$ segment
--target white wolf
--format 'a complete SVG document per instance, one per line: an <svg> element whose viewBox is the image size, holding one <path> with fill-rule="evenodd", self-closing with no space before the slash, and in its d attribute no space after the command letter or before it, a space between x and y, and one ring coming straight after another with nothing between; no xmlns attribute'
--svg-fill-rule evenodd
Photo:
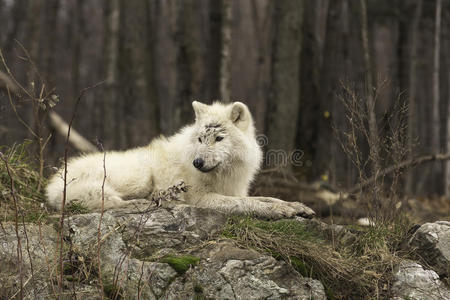
<svg viewBox="0 0 450 300"><path fill-rule="evenodd" d="M105 162L107 176L104 188L104 208L111 208L126 205L133 199L149 198L152 192L165 189L184 181L189 190L182 195L188 204L215 209L229 213L244 214L254 214L261 217L275 218L290 217L296 215L311 216L315 213L309 208L298 202L286 202L275 198L265 197L247 197L249 187L262 162L262 152L256 140L252 117L246 105L240 102L236 102L227 105L219 103L207 105L194 101L192 105L195 112L195 123L185 127L178 133L168 138L161 137L153 141L147 146L120 152L107 152ZM72 159L68 162L66 201L79 200L92 209L101 208L102 198L102 185L104 174L102 153L95 153ZM62 172L58 172L50 180L46 189L46 193L49 204L56 208L60 208L63 196L63 187Z"/></svg>

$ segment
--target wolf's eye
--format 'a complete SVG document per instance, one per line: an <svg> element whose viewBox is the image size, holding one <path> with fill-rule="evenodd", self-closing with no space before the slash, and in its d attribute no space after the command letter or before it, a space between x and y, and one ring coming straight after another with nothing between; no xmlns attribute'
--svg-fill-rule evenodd
<svg viewBox="0 0 450 300"><path fill-rule="evenodd" d="M200 137L199 136L198 140L201 144L202 142L202 141Z"/></svg>
<svg viewBox="0 0 450 300"><path fill-rule="evenodd" d="M221 136L217 136L215 140L217 142L221 141L222 139L223 141L223 137Z"/></svg>

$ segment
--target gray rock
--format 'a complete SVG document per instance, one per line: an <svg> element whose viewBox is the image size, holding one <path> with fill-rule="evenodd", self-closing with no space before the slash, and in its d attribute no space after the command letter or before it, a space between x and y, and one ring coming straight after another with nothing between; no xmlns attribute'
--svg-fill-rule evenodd
<svg viewBox="0 0 450 300"><path fill-rule="evenodd" d="M20 294L20 265L22 272L23 292L24 298L30 298L43 299L52 294L48 282L49 274L55 274L55 269L51 266L55 266L56 234L52 227L45 225L40 226L33 224L26 224L24 228L23 224L19 224L18 229L19 239L17 237L14 223L3 223L0 229L0 299L6 299L13 298L16 294L18 298ZM21 263L19 263L18 248L18 239L21 244Z"/></svg>
<svg viewBox="0 0 450 300"><path fill-rule="evenodd" d="M103 283L109 291L111 286L120 286L120 292L123 297L136 298L138 293L145 299L153 299L161 296L169 283L178 275L168 264L145 261L163 256L164 252L173 253L198 244L217 233L226 221L226 217L221 213L209 210L182 205L171 208L153 208L149 211L144 213L136 207L131 207L108 211L104 212L101 228L102 243L100 248L101 268ZM82 215L77 215L68 219L67 224L68 240L72 242L72 247L77 254L86 257L96 257L96 252L98 248L98 226L100 218L100 213L90 213Z"/></svg>
<svg viewBox="0 0 450 300"><path fill-rule="evenodd" d="M226 239L217 240L217 236L227 221L227 217L220 212L183 205L177 205L171 208L153 207L147 211L145 206L133 206L104 212L100 228L100 249L98 241L98 227L101 215L97 212L71 216L66 220L64 230L64 299L99 299L100 277L104 292L111 297L117 293L124 299L153 299L196 299L200 298L235 299L326 299L322 284L315 280L304 278L288 265L269 256L252 250L240 249L232 240ZM26 241L22 228L20 232L23 251L22 265L26 299L45 299L57 297L59 291L57 277L59 267L57 249L58 234L51 226L43 225L27 224L28 243L35 276L31 285L31 263L25 248ZM0 229L0 299L9 298L18 292L18 279L17 240L13 224L3 223ZM192 255L200 259L196 264L182 270L171 262L160 259L166 255L183 255L183 253ZM100 257L100 269L99 267L98 252Z"/></svg>
<svg viewBox="0 0 450 300"><path fill-rule="evenodd" d="M210 299L326 299L323 286L319 281L301 277L287 265L283 262L277 261L272 257L264 255L252 250L238 248L232 241L225 240L208 247L199 252L200 257L208 257L202 260L198 266L190 270L183 276L176 279L169 287L163 299L195 299L201 296Z"/></svg>
<svg viewBox="0 0 450 300"><path fill-rule="evenodd" d="M422 259L434 270L438 273L438 275L450 276L450 222L443 221L439 221L434 223L428 223L424 224L414 233L409 242L409 246L413 249L418 256Z"/></svg>
<svg viewBox="0 0 450 300"><path fill-rule="evenodd" d="M392 288L393 295L392 299L397 300L407 300L411 299L418 300L450 300L450 290L440 281L437 273L432 270L427 270L415 262L406 260L400 263L394 274L394 282Z"/></svg>

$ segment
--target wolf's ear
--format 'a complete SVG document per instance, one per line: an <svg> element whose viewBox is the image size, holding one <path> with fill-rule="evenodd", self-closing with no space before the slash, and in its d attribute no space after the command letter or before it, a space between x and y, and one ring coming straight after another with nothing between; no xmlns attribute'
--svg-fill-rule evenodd
<svg viewBox="0 0 450 300"><path fill-rule="evenodd" d="M247 129L248 126L251 121L251 116L248 108L244 103L240 102L234 102L232 105L231 111L230 118L234 125L243 130Z"/></svg>
<svg viewBox="0 0 450 300"><path fill-rule="evenodd" d="M196 120L200 118L202 114L206 111L207 105L204 104L197 101L193 101L192 104L193 110L194 108L195 116Z"/></svg>

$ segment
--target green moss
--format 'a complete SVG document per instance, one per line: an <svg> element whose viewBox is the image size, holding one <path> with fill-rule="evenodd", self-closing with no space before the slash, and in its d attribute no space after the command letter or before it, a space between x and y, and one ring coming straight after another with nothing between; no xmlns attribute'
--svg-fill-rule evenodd
<svg viewBox="0 0 450 300"><path fill-rule="evenodd" d="M186 272L190 267L195 265L199 262L200 258L190 255L188 255L176 256L169 255L164 257L159 261L163 263L168 263L177 273L182 274Z"/></svg>

